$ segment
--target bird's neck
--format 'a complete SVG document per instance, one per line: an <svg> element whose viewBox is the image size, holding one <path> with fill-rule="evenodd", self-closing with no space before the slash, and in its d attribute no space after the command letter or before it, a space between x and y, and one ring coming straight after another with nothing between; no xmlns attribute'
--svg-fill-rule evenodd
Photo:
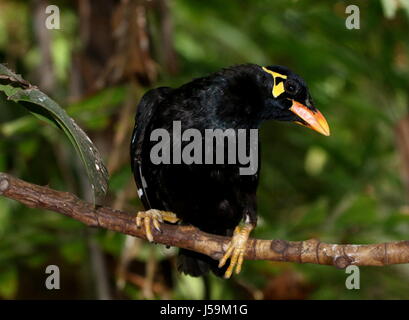
<svg viewBox="0 0 409 320"><path fill-rule="evenodd" d="M262 115L265 107L264 98L268 89L264 87L266 80L265 75L260 66L251 64L238 66L221 71L214 80L220 84L220 92L216 106L214 111L218 114L218 119L222 119L226 127L237 129L243 128L244 129L259 128L263 120Z"/></svg>

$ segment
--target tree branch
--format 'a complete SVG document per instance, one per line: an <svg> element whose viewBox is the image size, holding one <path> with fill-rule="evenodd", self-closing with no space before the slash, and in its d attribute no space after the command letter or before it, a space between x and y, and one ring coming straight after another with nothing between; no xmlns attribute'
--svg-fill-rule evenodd
<svg viewBox="0 0 409 320"><path fill-rule="evenodd" d="M303 241L269 240L249 239L244 259L255 260L264 260L333 265L339 268L344 268L349 265L368 266L382 266L396 264L409 263L409 241L403 241L365 245L327 244L315 239ZM29 183L4 173L0 173L0 195L20 202L30 207L54 211L65 215L82 222L89 226L98 227L146 239L144 229L136 227L134 215L106 207L95 207L90 203L81 200L71 193L58 191L42 186ZM220 259L229 242L230 238L205 233L192 226L182 226L167 224L163 224L161 233L152 228L154 238L157 243L183 248L205 254L215 259Z"/></svg>

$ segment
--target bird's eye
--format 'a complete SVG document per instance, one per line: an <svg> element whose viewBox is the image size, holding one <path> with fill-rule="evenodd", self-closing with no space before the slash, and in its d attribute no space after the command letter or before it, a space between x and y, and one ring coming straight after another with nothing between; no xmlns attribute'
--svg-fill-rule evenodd
<svg viewBox="0 0 409 320"><path fill-rule="evenodd" d="M286 92L291 95L295 95L297 94L299 90L299 86L298 83L292 80L287 80L284 85L285 89Z"/></svg>

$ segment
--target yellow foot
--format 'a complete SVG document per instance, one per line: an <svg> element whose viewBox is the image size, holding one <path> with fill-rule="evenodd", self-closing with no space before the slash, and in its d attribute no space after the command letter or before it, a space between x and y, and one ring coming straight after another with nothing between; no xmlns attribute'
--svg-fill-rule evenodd
<svg viewBox="0 0 409 320"><path fill-rule="evenodd" d="M160 232L160 223L163 223L165 221L175 223L179 220L176 215L172 212L153 209L149 209L151 210L138 212L136 216L136 223L137 227L141 227L143 221L144 224L146 237L151 242L153 241L153 237L151 231L151 220L155 229Z"/></svg>
<svg viewBox="0 0 409 320"><path fill-rule="evenodd" d="M230 263L223 277L227 279L231 277L234 267L236 274L240 273L244 258L243 259L246 248L247 241L250 233L253 228L252 224L245 224L243 227L237 226L234 231L232 239L229 244L225 253L223 257L220 259L218 267L223 267L228 259L230 258Z"/></svg>

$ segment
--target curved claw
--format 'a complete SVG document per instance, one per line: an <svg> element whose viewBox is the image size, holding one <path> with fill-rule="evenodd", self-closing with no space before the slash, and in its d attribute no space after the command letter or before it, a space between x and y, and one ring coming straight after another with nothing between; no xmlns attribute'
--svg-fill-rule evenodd
<svg viewBox="0 0 409 320"><path fill-rule="evenodd" d="M245 224L243 227L237 226L234 231L232 239L229 244L227 248L225 253L219 262L219 268L224 266L228 258L230 258L230 263L224 275L226 279L230 278L232 274L234 269L235 269L236 274L239 274L244 260L244 255L246 248L247 241L250 233L253 228L253 226L249 224Z"/></svg>
<svg viewBox="0 0 409 320"><path fill-rule="evenodd" d="M166 211L162 211L155 209L149 209L151 210L138 212L136 216L136 224L138 228L142 226L142 219L144 225L146 237L150 242L154 241L151 229L151 222L156 230L161 233L160 224L166 221L174 223L179 220L174 213Z"/></svg>

